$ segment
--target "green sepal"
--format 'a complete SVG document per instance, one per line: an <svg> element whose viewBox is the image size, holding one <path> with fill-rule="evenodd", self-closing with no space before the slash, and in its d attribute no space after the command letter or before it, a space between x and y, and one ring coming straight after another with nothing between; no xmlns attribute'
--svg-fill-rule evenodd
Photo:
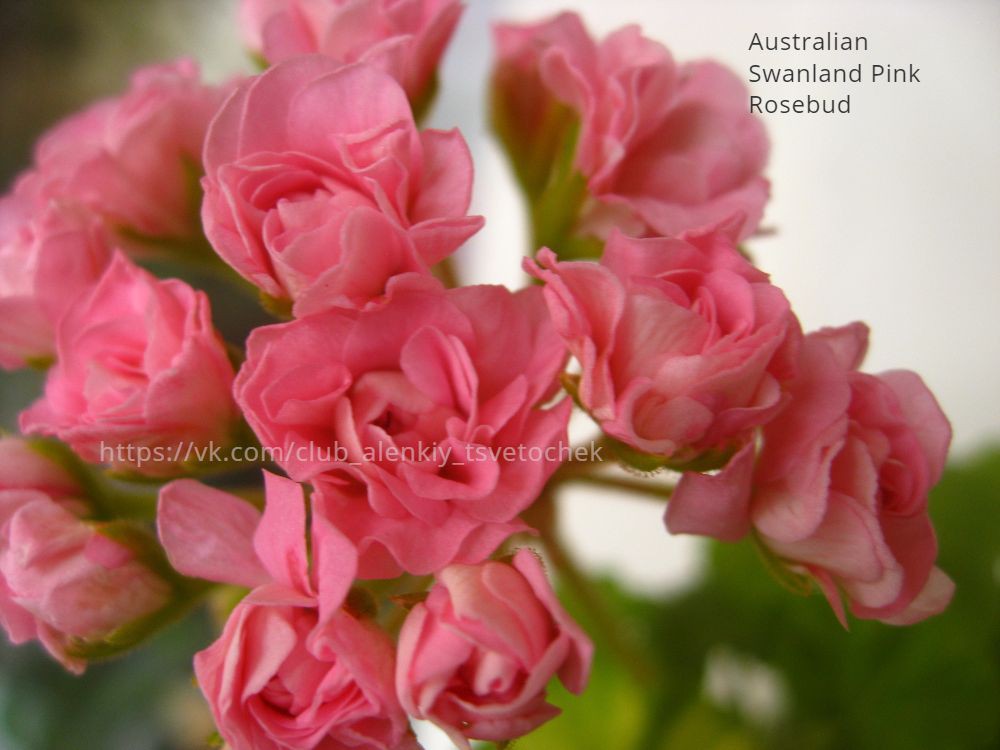
<svg viewBox="0 0 1000 750"><path fill-rule="evenodd" d="M644 473L654 473L667 466L667 459L662 456L642 452L612 437L606 435L610 447L619 460L628 467Z"/></svg>
<svg viewBox="0 0 1000 750"><path fill-rule="evenodd" d="M258 295L261 306L271 315L281 320L290 320L292 317L292 301L288 299L274 297L262 291Z"/></svg>
<svg viewBox="0 0 1000 750"><path fill-rule="evenodd" d="M517 111L516 102L508 102L504 96L507 92L524 90L519 81L509 81L507 86L497 81L499 76L495 72L490 89L490 124L508 156L518 183L530 203L534 202L542 193L550 182L557 158L563 151L562 145L566 138L566 133L578 127L579 118L571 108L553 99L546 103L546 109L538 118L538 123L524 123L524 113ZM530 135L524 132L525 126L530 130Z"/></svg>
<svg viewBox="0 0 1000 750"><path fill-rule="evenodd" d="M43 372L47 371L55 362L55 357L52 355L42 355L38 356L25 358L25 363L29 368Z"/></svg>
<svg viewBox="0 0 1000 750"><path fill-rule="evenodd" d="M767 571L782 587L797 595L806 596L811 595L815 588L814 580L809 576L797 573L790 568L788 563L778 556L764 544L756 533L752 533L751 538L754 546Z"/></svg>
<svg viewBox="0 0 1000 750"><path fill-rule="evenodd" d="M695 472L704 473L724 468L737 450L733 445L722 448L704 451L689 459L682 459L672 458L665 461L664 466L674 471L681 472Z"/></svg>
<svg viewBox="0 0 1000 750"><path fill-rule="evenodd" d="M258 72L264 72L271 66L262 53L248 49L246 52L248 57L253 65L257 68Z"/></svg>
<svg viewBox="0 0 1000 750"><path fill-rule="evenodd" d="M562 135L554 161L543 189L538 195L529 196L531 205L532 242L534 251L544 246L550 248L563 260L572 258L569 252L571 239L581 209L588 195L586 178L575 169L574 162L580 126L578 120L574 120Z"/></svg>
<svg viewBox="0 0 1000 750"><path fill-rule="evenodd" d="M440 86L439 76L436 70L431 79L417 97L411 101L411 107L414 119L418 125L422 123L428 114L436 99Z"/></svg>

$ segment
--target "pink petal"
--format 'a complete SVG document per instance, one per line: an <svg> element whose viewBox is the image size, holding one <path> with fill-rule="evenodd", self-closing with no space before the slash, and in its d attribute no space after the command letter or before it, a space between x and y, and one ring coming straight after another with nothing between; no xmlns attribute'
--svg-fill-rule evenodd
<svg viewBox="0 0 1000 750"><path fill-rule="evenodd" d="M183 479L169 483L160 490L157 513L158 534L172 566L183 575L252 588L267 581L269 577L257 558L253 544L253 535L260 519L260 513L247 502L230 494L189 479Z"/></svg>
<svg viewBox="0 0 1000 750"><path fill-rule="evenodd" d="M267 500L263 516L254 536L253 544L259 558L274 581L292 589L302 592L310 592L312 588L309 579L308 560L306 550L306 509L304 493L301 485L291 480L265 471L264 475Z"/></svg>
<svg viewBox="0 0 1000 750"><path fill-rule="evenodd" d="M690 533L710 536L726 541L735 541L743 537L750 529L749 505L754 463L754 449L752 444L748 444L730 459L722 471L715 475L685 473L670 499L665 516L666 525L670 533Z"/></svg>

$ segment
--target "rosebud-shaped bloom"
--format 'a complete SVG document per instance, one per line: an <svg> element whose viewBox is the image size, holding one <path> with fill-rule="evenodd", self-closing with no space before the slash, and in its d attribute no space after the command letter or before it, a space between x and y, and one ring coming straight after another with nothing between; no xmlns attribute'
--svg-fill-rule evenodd
<svg viewBox="0 0 1000 750"><path fill-rule="evenodd" d="M207 296L178 280L159 280L117 254L96 286L65 313L57 334L57 363L49 372L44 396L20 415L21 429L27 433L53 435L70 444L84 459L154 475L171 474L183 463L196 460L194 449L213 443L228 444L237 414L230 392L234 374L223 343L212 326Z"/></svg>
<svg viewBox="0 0 1000 750"><path fill-rule="evenodd" d="M214 120L206 143L203 218L208 239L226 262L271 297L295 300L297 316L332 305L361 306L382 294L389 278L402 272L421 271L446 257L483 224L480 218L466 216L471 191L472 163L465 143L458 131L417 131L404 92L392 78L367 65L342 66L320 55L284 61L241 86Z"/></svg>
<svg viewBox="0 0 1000 750"><path fill-rule="evenodd" d="M736 540L753 527L761 541L793 570L813 575L843 622L842 591L854 616L906 625L942 611L952 596L953 584L934 564L938 548L927 510L927 495L943 470L951 434L949 423L921 379L910 371L890 371L878 376L857 372L867 346L867 327L856 324L838 329L825 329L809 335L801 346L800 373L788 386L792 397L787 407L763 429L763 445L755 464L753 447L747 445L718 476L686 474L672 497L666 520L671 532L689 532Z"/></svg>
<svg viewBox="0 0 1000 750"><path fill-rule="evenodd" d="M525 526L515 517L535 500L546 480L561 462L570 405L567 399L547 410L538 406L554 394L556 377L565 361L564 349L547 318L539 289L511 293L501 287L475 286L444 291L435 281L411 277L393 285L385 304L365 311L337 310L254 331L248 340L247 360L237 377L236 396L252 428L293 479L315 481L321 499L316 508L360 547L362 577L395 577L402 570L419 574L431 573L454 561L479 562L507 536Z"/></svg>
<svg viewBox="0 0 1000 750"><path fill-rule="evenodd" d="M546 702L546 685L556 674L569 691L580 694L587 683L593 645L560 605L535 554L521 549L510 564L492 561L475 566L454 565L442 570L426 601L413 607L400 633L396 686L402 704L413 717L430 720L446 731L459 748L470 749L469 739L503 741L522 736L559 714L559 709Z"/></svg>
<svg viewBox="0 0 1000 750"><path fill-rule="evenodd" d="M230 615L220 639L195 656L195 670L200 687L207 698L221 734L234 750L349 750L416 750L417 746L393 689L394 651L390 639L372 622L356 618L341 607L355 575L356 554L351 544L321 517L313 517L309 550L306 545L306 505L300 485L266 473L267 502L263 517L245 501L190 480L179 480L162 489L157 517L161 538L173 565L185 574L254 588Z"/></svg>
<svg viewBox="0 0 1000 750"><path fill-rule="evenodd" d="M35 150L35 168L18 184L18 190L27 192L43 204L53 198L72 199L106 218L110 225L152 237L190 238L199 235L196 179L200 171L200 156L207 127L228 89L201 84L196 64L184 59L175 63L144 68L134 73L129 90L119 97L103 100L63 121L42 137Z"/></svg>
<svg viewBox="0 0 1000 750"><path fill-rule="evenodd" d="M723 232L672 239L629 239L616 231L609 240L600 264L584 261L559 263L549 250L539 252L539 264L526 260L526 270L546 283L545 296L555 326L583 367L577 397L608 435L642 452L668 459L678 467L710 451L723 453L743 441L750 430L772 416L781 404L780 380L790 373L789 353L800 337L798 325L782 292L740 254Z"/></svg>
<svg viewBox="0 0 1000 750"><path fill-rule="evenodd" d="M36 639L69 670L82 673L86 662L72 654L73 644L100 639L116 629L161 607L170 595L169 586L136 559L130 550L105 536L75 515L86 510L77 485L64 469L34 451L25 441L4 438L0 443L0 623L14 644Z"/></svg>
<svg viewBox="0 0 1000 750"><path fill-rule="evenodd" d="M427 101L433 90L437 66L462 12L462 4L457 0L242 0L241 21L248 46L271 63L302 54L318 52L344 63L363 62L373 65L398 80L416 106Z"/></svg>
<svg viewBox="0 0 1000 750"><path fill-rule="evenodd" d="M32 208L22 196L15 194L0 198L0 368L13 369L33 363L45 363L55 354L55 328L69 305L96 283L111 257L107 233L99 219L83 210L62 205L54 205L33 215Z"/></svg>
<svg viewBox="0 0 1000 750"><path fill-rule="evenodd" d="M495 30L497 61L493 82L494 120L527 189L540 191L549 174L536 174L530 162L545 158L546 144L568 139L573 123L560 114L557 104L569 107L580 124L573 165L585 180L590 200L583 203L575 230L604 237L614 225L635 236L670 236L713 225L737 214L742 218L738 236L745 237L757 229L768 194L768 183L761 175L767 159L768 141L761 121L748 112L746 89L734 73L713 62L693 62L678 67L665 47L642 36L637 26L627 26L595 43L576 14L566 13L537 24L501 24Z"/></svg>

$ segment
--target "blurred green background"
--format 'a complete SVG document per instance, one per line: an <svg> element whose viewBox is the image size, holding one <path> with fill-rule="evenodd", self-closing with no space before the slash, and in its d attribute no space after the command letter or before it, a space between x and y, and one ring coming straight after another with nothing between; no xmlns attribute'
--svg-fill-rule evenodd
<svg viewBox="0 0 1000 750"><path fill-rule="evenodd" d="M554 691L566 714L517 744L518 750L914 750L995 750L1000 747L1000 449L993 449L952 466L930 502L941 542L940 566L957 582L956 598L946 614L906 630L856 621L844 632L821 597L800 598L784 590L768 576L750 545L709 545L707 573L692 587L664 602L635 596L604 580L602 586L622 635L644 660L638 677L597 637L597 656L590 688L581 699ZM122 90L131 67L187 53L202 59L212 79L246 64L240 55L229 0L89 0L71 3L6 0L0 5L0 139L0 176L4 185L30 161L30 145L45 127L96 97ZM124 659L90 668L84 677L70 677L33 645L15 649L0 643L0 750L185 750L204 747L213 728L191 678L190 655L213 639L207 616L200 612ZM13 429L17 411L40 392L40 376L30 373L0 374L0 418L5 429ZM586 628L587 613L576 612Z"/></svg>

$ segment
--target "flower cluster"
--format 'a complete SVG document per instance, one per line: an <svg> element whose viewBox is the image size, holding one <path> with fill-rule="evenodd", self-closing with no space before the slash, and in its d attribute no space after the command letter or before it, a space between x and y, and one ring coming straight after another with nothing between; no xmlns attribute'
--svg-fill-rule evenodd
<svg viewBox="0 0 1000 750"><path fill-rule="evenodd" d="M248 45L266 66L260 74L220 86L202 84L188 61L139 71L127 92L71 117L42 138L33 163L0 204L0 366L48 368L44 392L19 418L25 437L0 439L0 622L14 643L37 639L71 671L133 645L209 591L228 602L218 641L194 657L194 670L223 738L233 750L401 750L418 746L407 717L433 721L465 750L474 739L506 743L556 716L545 689L556 677L574 694L586 686L593 646L560 604L529 538L555 544L551 498L573 472L604 472L600 450L581 468L560 472L573 402L594 420L610 453L637 470L680 472L665 515L668 530L734 541L750 534L786 575L816 582L838 614L909 624L945 608L953 586L938 568L926 496L941 474L950 438L949 424L920 378L911 372L860 373L868 332L861 323L804 334L785 296L739 245L757 231L767 196L767 138L734 74L712 62L680 64L633 26L594 41L575 14L527 25L498 25L492 91L494 123L532 208L536 245L523 265L535 282L520 290L454 284L449 258L484 222L469 213L473 161L460 133L418 127L434 92L438 62L462 11L458 0L243 0L241 18ZM210 264L237 289L252 285L273 321L227 342L213 325L209 293L143 267L166 256L174 266ZM268 458L252 470L187 459L221 449Z"/></svg>

